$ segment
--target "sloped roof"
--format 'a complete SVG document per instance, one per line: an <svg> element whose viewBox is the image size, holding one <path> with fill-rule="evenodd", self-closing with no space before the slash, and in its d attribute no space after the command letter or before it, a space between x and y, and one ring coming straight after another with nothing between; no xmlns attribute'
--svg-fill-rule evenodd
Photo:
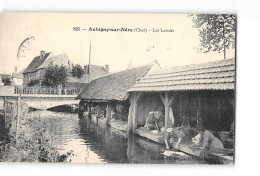
<svg viewBox="0 0 260 176"><path fill-rule="evenodd" d="M138 91L162 91L185 90L233 90L235 85L235 59L229 59L201 64L189 65L175 68L167 70L161 71L147 75L141 79L138 83L128 90L129 92Z"/></svg>
<svg viewBox="0 0 260 176"><path fill-rule="evenodd" d="M33 72L37 71L37 69L41 64L42 66L42 64L48 57L50 53L46 53L42 59L41 60L40 56L35 57L33 60L25 70L23 73L23 74L26 73Z"/></svg>
<svg viewBox="0 0 260 176"><path fill-rule="evenodd" d="M65 85L67 88L75 88L79 90L83 90L87 83L83 83L73 82L66 82Z"/></svg>
<svg viewBox="0 0 260 176"><path fill-rule="evenodd" d="M90 65L90 74L84 74L82 78L79 78L70 76L67 81L68 82L73 82L84 83L88 83L88 82L103 76L107 75L107 74L104 67L102 66L94 65Z"/></svg>
<svg viewBox="0 0 260 176"><path fill-rule="evenodd" d="M66 54L64 54L66 53L54 56L51 57L39 66L38 69L46 68L50 66L51 65L56 66L54 65L62 66L62 65L66 67L67 69L69 66L72 67L72 64L70 60Z"/></svg>
<svg viewBox="0 0 260 176"><path fill-rule="evenodd" d="M152 65L148 65L144 66L127 70L111 74L94 80L85 86L84 90L79 94L77 98L87 99L102 100L123 100L126 98L127 94L127 90L134 86L138 80L146 74L152 67Z"/></svg>

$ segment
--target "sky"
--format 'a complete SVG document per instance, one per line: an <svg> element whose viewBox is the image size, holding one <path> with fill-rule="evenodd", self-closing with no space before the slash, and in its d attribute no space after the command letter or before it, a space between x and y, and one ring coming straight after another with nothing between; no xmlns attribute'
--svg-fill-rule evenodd
<svg viewBox="0 0 260 176"><path fill-rule="evenodd" d="M169 68L183 65L214 61L223 59L223 53L212 52L206 53L198 53L195 48L199 46L200 41L198 29L192 27L193 24L192 19L185 14L150 14L104 13L22 13L24 12L14 13L0 13L0 74L12 74L16 65L19 71L27 67L34 57L39 55L40 50L51 52L55 55L66 53L67 55L74 64L86 65L89 61L89 50L91 42L91 64L100 65L104 66L108 64L112 73L126 69L130 65L133 67L146 64L155 60L160 64L162 68ZM89 27L118 28L123 27L133 29L137 28L151 30L146 33L140 32L100 32L88 31ZM27 38L33 36L34 39L22 58L17 58L18 49L21 43ZM235 50L230 48L227 52L227 58L231 58L235 56ZM155 29L162 29L173 29L175 32L151 32ZM81 31L73 31L73 27L80 27Z"/></svg>

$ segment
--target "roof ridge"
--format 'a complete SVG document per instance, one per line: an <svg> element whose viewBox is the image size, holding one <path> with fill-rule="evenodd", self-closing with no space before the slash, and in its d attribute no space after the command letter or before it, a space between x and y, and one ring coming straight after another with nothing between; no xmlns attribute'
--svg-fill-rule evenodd
<svg viewBox="0 0 260 176"><path fill-rule="evenodd" d="M163 74L161 75L167 74L171 74L179 72L183 72L197 70L205 69L210 68L216 68L226 66L230 66L235 64L235 62L231 64L230 62L235 59L233 58L229 58L231 59L222 60L218 60L210 62L207 62L195 64L190 64L186 65L178 66L164 70L162 70L155 72L152 74L149 75L158 75ZM225 65L220 65L223 64Z"/></svg>

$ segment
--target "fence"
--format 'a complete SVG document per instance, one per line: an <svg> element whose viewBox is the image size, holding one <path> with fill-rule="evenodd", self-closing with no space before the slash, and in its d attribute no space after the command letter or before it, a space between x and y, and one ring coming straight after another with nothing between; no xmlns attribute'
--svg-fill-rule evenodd
<svg viewBox="0 0 260 176"><path fill-rule="evenodd" d="M16 86L14 92L15 90L15 94L41 94L58 95L78 95L80 91L80 89L76 88L57 87L46 86L28 87L29 86L24 87L20 86Z"/></svg>

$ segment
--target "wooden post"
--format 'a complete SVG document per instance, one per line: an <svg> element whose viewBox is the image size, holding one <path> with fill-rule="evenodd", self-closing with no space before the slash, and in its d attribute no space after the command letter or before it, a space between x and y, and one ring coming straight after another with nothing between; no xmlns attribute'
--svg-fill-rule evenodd
<svg viewBox="0 0 260 176"><path fill-rule="evenodd" d="M135 93L131 93L129 97L130 104L128 118L128 132L130 133L134 132L137 127L137 117L138 101L139 101L142 94L141 92L133 92Z"/></svg>
<svg viewBox="0 0 260 176"><path fill-rule="evenodd" d="M168 92L165 92L164 95L161 93L160 92L160 96L162 100L165 107L165 126L166 130L168 128L172 128L172 124L170 119L169 116L169 111L174 99L174 96L172 96L170 97Z"/></svg>
<svg viewBox="0 0 260 176"><path fill-rule="evenodd" d="M87 103L87 109L89 115L91 112L91 104L89 103Z"/></svg>
<svg viewBox="0 0 260 176"><path fill-rule="evenodd" d="M199 124L200 118L201 104L201 98L199 94L198 98L198 102L197 115L196 113L197 119L196 118L197 123L197 127ZM201 125L201 124L200 123L200 125Z"/></svg>
<svg viewBox="0 0 260 176"><path fill-rule="evenodd" d="M137 127L137 115L138 101L139 101L142 94L141 92L136 92L138 93L134 93L133 107L132 120L132 131L134 132Z"/></svg>
<svg viewBox="0 0 260 176"><path fill-rule="evenodd" d="M128 118L128 133L130 134L132 131L133 127L133 123L131 122L133 122L132 117L133 108L134 100L134 96L130 95L129 98L130 104Z"/></svg>
<svg viewBox="0 0 260 176"><path fill-rule="evenodd" d="M107 103L107 107L106 118L106 123L107 125L110 120L111 118L111 105L108 101Z"/></svg>
<svg viewBox="0 0 260 176"><path fill-rule="evenodd" d="M17 117L16 132L16 142L18 138L19 128L20 119L21 109L21 94L18 98L17 105Z"/></svg>

